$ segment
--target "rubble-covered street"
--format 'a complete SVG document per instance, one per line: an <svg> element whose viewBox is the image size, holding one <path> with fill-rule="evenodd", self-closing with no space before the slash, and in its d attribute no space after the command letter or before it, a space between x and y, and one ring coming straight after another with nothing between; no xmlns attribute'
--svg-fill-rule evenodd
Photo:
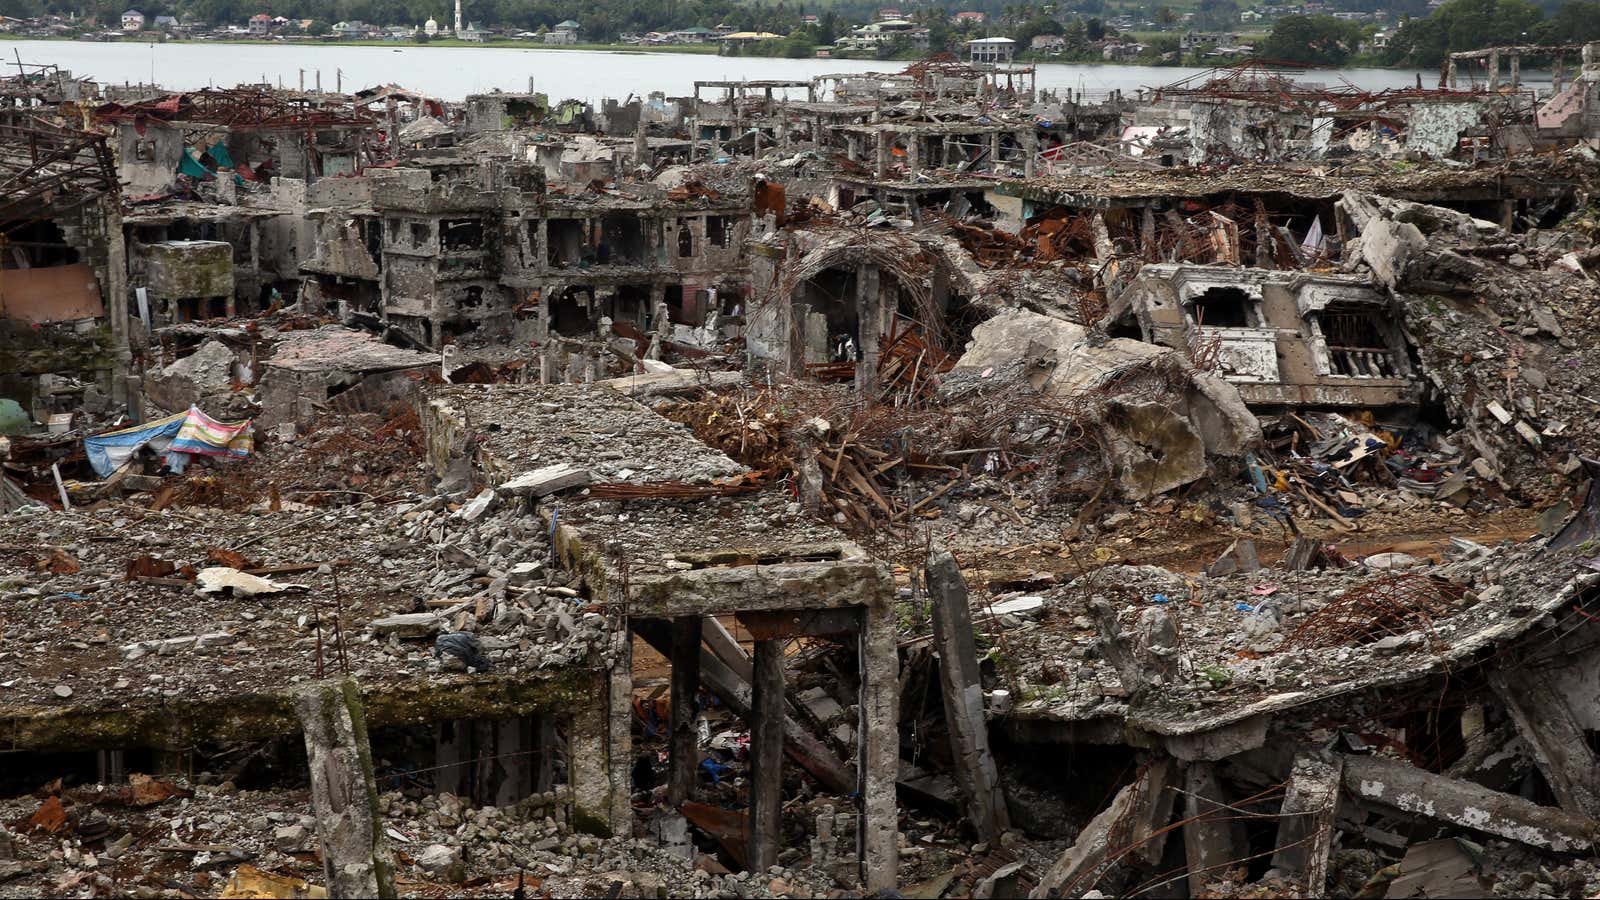
<svg viewBox="0 0 1600 900"><path fill-rule="evenodd" d="M1561 51L1584 61L1571 84L1423 88L1370 92L1306 83L1295 70L1248 62L1126 97L1036 92L1028 66L931 58L894 73L696 85L695 95L587 102L528 92L437 98L393 84L349 94L252 86L173 93L20 62L0 89L0 753L0 896L143 897L1589 897L1600 893L1600 212L1599 46L1499 48L1493 62Z"/></svg>

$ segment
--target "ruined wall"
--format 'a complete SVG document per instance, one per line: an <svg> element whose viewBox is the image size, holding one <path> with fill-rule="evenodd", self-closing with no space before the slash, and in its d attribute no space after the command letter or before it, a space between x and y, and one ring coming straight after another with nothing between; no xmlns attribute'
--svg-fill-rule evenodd
<svg viewBox="0 0 1600 900"><path fill-rule="evenodd" d="M1453 103L1439 102L1435 103L1419 102L1412 105L1410 109L1406 147L1432 158L1445 158L1455 151L1462 133L1482 123L1482 108L1477 102Z"/></svg>
<svg viewBox="0 0 1600 900"><path fill-rule="evenodd" d="M124 190L131 195L156 193L172 184L185 151L181 130L164 123L147 122L142 135L131 123L118 125L116 143L119 179L124 183Z"/></svg>
<svg viewBox="0 0 1600 900"><path fill-rule="evenodd" d="M233 246L223 241L169 241L146 246L146 281L152 298L165 299L234 296Z"/></svg>

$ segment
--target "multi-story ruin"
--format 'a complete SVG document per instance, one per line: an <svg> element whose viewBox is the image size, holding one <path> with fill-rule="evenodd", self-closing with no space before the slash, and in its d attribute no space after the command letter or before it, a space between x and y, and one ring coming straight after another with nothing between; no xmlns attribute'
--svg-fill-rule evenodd
<svg viewBox="0 0 1600 900"><path fill-rule="evenodd" d="M437 99L407 89L114 91L44 66L0 82L0 630L0 719L6 727L0 889L35 894L798 896L1436 896L1593 894L1600 801L1593 736L1596 402L1593 46L1490 50L1489 84L1461 83L1479 57L1457 54L1455 84L1369 93L1256 63L1106 98L1040 91L1031 68L931 59L897 72L696 85L693 95L589 102L528 91ZM1574 80L1525 90L1522 55L1580 60Z"/></svg>

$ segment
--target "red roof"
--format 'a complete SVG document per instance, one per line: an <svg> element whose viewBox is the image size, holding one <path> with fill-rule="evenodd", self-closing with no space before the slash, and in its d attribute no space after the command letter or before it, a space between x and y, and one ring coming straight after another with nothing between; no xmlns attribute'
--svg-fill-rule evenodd
<svg viewBox="0 0 1600 900"><path fill-rule="evenodd" d="M976 19L980 20L985 17L985 13L974 11L963 11L955 14L955 19Z"/></svg>
<svg viewBox="0 0 1600 900"><path fill-rule="evenodd" d="M253 22L258 21L271 21L272 17L265 14L258 14L251 17L249 21Z"/></svg>

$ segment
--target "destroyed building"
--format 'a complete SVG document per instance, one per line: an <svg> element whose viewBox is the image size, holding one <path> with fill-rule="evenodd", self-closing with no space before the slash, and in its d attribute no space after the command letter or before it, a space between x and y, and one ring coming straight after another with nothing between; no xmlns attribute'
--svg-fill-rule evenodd
<svg viewBox="0 0 1600 900"><path fill-rule="evenodd" d="M1102 99L1037 90L1030 67L928 59L896 72L698 83L693 96L587 102L528 90L443 101L403 87L109 92L46 66L0 81L7 176L0 197L0 711L10 751L0 777L0 895L101 896L1251 896L1590 896L1600 890L1593 684L1600 528L1596 244L1592 47L1497 49L1491 81L1369 93L1256 62ZM1520 58L1556 53L1581 62L1572 81L1524 91Z"/></svg>

